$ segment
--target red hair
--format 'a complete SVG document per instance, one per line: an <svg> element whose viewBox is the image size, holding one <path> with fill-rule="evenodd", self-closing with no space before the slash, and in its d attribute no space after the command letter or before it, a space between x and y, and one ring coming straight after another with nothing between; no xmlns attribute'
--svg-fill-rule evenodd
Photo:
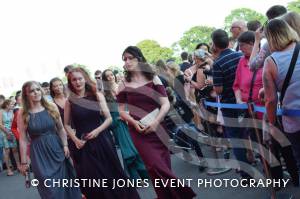
<svg viewBox="0 0 300 199"><path fill-rule="evenodd" d="M92 80L91 79L88 73L84 69L80 67L77 67L70 70L67 77L68 81L68 86L71 91L76 94L77 94L71 82L71 78L73 77L73 73L76 72L77 72L81 73L85 80L86 81L85 86L85 91L87 95L88 96L92 96L97 98L97 93L96 95L97 90L96 87L96 83Z"/></svg>

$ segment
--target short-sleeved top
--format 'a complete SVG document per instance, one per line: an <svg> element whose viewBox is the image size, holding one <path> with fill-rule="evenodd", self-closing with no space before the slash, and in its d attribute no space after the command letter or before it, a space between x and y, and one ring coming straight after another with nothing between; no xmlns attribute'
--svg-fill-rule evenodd
<svg viewBox="0 0 300 199"><path fill-rule="evenodd" d="M233 87L234 92L235 91L239 89L241 92L241 97L243 102L247 102L249 98L251 83L253 76L254 72L251 71L249 67L249 58L243 57L242 57L239 62L236 72L236 75ZM253 87L252 94L252 98L253 102L258 100L258 96L259 90L263 87L262 78L262 68L258 68L257 71L254 82Z"/></svg>
<svg viewBox="0 0 300 199"><path fill-rule="evenodd" d="M147 83L146 84L136 88L133 88L125 86L125 87L117 96L117 102L120 103L127 104L129 112L129 113L135 120L139 120L157 108L160 108L159 99L159 97L167 97L166 91L164 86L160 84L156 84L152 81Z"/></svg>
<svg viewBox="0 0 300 199"><path fill-rule="evenodd" d="M221 95L221 102L226 103L234 103L236 102L234 92L232 87L234 82L236 73L236 69L240 59L243 55L242 53L233 51L234 50L229 49L225 49L225 50L221 52L219 56L215 61L213 65L213 80L214 86L221 86L223 87L223 91Z"/></svg>

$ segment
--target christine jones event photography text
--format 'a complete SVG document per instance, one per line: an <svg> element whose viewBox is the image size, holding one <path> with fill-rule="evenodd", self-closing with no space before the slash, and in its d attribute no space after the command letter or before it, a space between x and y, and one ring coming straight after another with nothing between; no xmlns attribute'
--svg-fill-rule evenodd
<svg viewBox="0 0 300 199"><path fill-rule="evenodd" d="M300 198L300 0L253 0L249 1L233 0L111 0L107 1L85 0L9 0L0 3L0 161L0 199L205 199L296 199Z"/></svg>

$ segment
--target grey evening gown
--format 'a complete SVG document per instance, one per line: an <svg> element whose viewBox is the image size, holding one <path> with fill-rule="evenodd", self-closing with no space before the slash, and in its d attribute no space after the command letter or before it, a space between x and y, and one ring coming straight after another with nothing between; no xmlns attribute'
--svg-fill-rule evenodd
<svg viewBox="0 0 300 199"><path fill-rule="evenodd" d="M30 113L30 117L28 125L27 131L31 139L30 149L30 153L32 169L35 178L39 180L38 191L42 199L81 199L80 187L46 187L43 184L45 179L69 179L67 180L75 179L75 171L69 160L65 158L63 148L60 137L57 134L55 122L48 112L49 111L44 110L36 113ZM51 181L47 181L47 185L51 185Z"/></svg>

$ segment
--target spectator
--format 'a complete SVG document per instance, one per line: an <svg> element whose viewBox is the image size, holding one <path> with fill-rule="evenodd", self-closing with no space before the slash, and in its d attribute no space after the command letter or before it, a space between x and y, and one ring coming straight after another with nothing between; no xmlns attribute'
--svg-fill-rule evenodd
<svg viewBox="0 0 300 199"><path fill-rule="evenodd" d="M266 15L268 19L269 20L273 19L286 13L287 13L287 9L284 6L280 5L275 5L271 7L267 10Z"/></svg>
<svg viewBox="0 0 300 199"><path fill-rule="evenodd" d="M245 32L246 30L247 32L247 26L245 21L243 21L239 20L241 21L236 21L232 23L230 30L231 33L234 40L236 41L235 44L233 48L237 51L239 51L239 46L237 40L237 39L241 33Z"/></svg>
<svg viewBox="0 0 300 199"><path fill-rule="evenodd" d="M253 21L249 21L247 24L247 29L250 31L254 31L254 33L257 29L261 28L262 25L260 21L256 20L251 20Z"/></svg>
<svg viewBox="0 0 300 199"><path fill-rule="evenodd" d="M44 92L44 96L48 102L53 102L53 99L50 94L50 84L47 82L43 82L41 85L42 88Z"/></svg>
<svg viewBox="0 0 300 199"><path fill-rule="evenodd" d="M169 81L167 72L167 68L165 63L164 61L160 59L160 60L157 61L156 66L156 71L158 75L158 76L162 82L162 83L166 89L168 87L170 82ZM174 61L169 61L172 62Z"/></svg>
<svg viewBox="0 0 300 199"><path fill-rule="evenodd" d="M72 65L68 65L64 67L64 71L66 78L70 70L74 68L74 66Z"/></svg>
<svg viewBox="0 0 300 199"><path fill-rule="evenodd" d="M188 53L186 52L182 52L181 55L182 63L180 65L180 70L183 72L191 66L191 64L188 60Z"/></svg>
<svg viewBox="0 0 300 199"><path fill-rule="evenodd" d="M271 53L268 44L269 43L265 43L261 46L260 46L262 38L263 38L263 29L265 27L262 27L262 29L260 29L256 30L255 37L255 41L254 45L250 58L250 63L249 65L252 71L258 68L263 66L265 60ZM280 5L275 5L268 9L268 10L266 13L267 18L268 16L268 20L278 17L286 13L287 13L287 11L285 7Z"/></svg>
<svg viewBox="0 0 300 199"><path fill-rule="evenodd" d="M96 86L98 91L103 91L103 87L102 76L102 71L98 70L96 70L94 74L94 77L96 81Z"/></svg>
<svg viewBox="0 0 300 199"><path fill-rule="evenodd" d="M236 52L228 48L229 40L227 33L223 30L217 29L211 35L213 43L213 50L218 56L213 65L213 78L214 88L217 94L220 95L220 99L221 103L236 103L236 101L233 89L233 84L235 79L236 69L240 59L243 55L239 52ZM232 109L222 108L221 111L224 118L225 131L227 138L229 138L233 148L233 152L237 160L245 163L249 163L246 157L246 149L237 146L241 144L237 139L243 139L244 137L241 132L241 128L230 127L230 118L237 118L238 114L238 110ZM245 164L240 164L241 173L240 173L241 177L247 179L251 176L245 172L246 170Z"/></svg>
<svg viewBox="0 0 300 199"><path fill-rule="evenodd" d="M279 142L283 140L278 138L278 133L275 133L274 126L276 123L276 112L278 100L277 91L282 91L282 87L286 77L295 48L297 42L299 42L299 37L295 30L292 29L285 21L278 19L272 19L267 24L264 31L269 44L270 50L272 52L271 56L267 58L264 65L263 80L268 121L270 126L270 134ZM299 91L300 82L299 78L300 74L300 57L298 55L294 70L290 80L284 96L281 97L281 101L283 110L289 109L296 110L300 110L300 95ZM300 118L283 114L282 119L283 129L291 144L298 167L298 172L300 168ZM299 181L294 181L294 184L299 185Z"/></svg>

